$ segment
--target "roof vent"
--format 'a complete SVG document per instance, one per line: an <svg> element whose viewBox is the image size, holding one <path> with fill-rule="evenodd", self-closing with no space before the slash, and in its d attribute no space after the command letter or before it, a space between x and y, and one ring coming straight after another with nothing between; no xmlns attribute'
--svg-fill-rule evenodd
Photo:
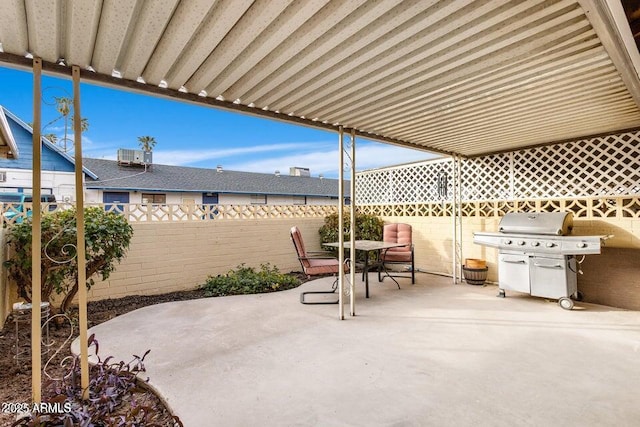
<svg viewBox="0 0 640 427"><path fill-rule="evenodd" d="M224 170L223 169L222 165L217 165L216 170L219 174L220 173Z"/></svg>
<svg viewBox="0 0 640 427"><path fill-rule="evenodd" d="M322 180L324 179L324 175L323 174L319 174L319 179Z"/></svg>
<svg viewBox="0 0 640 427"><path fill-rule="evenodd" d="M294 176L311 177L309 168L295 167L290 167L290 176Z"/></svg>
<svg viewBox="0 0 640 427"><path fill-rule="evenodd" d="M280 177L280 171L278 170L275 171L275 176L278 177Z"/></svg>

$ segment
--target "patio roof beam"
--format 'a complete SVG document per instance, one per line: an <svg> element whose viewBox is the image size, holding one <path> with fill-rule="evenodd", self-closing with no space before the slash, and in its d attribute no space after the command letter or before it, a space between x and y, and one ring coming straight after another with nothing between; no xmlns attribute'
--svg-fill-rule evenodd
<svg viewBox="0 0 640 427"><path fill-rule="evenodd" d="M141 94L161 97L194 104L265 118L338 133L339 127L347 125L340 123L326 123L316 120L277 112L216 99L182 91L157 86L136 81L98 74L88 70L80 69L80 77L86 82L121 90L125 90ZM417 144L407 140L393 138L365 131L354 129L355 134L360 137L403 147L431 152L443 155L449 155L456 154L450 151L430 146L426 144ZM0 63L10 64L12 67L29 70L31 59L22 56L0 52ZM68 79L69 69L66 65L43 61L42 66L45 73Z"/></svg>
<svg viewBox="0 0 640 427"><path fill-rule="evenodd" d="M640 78L638 74L640 70L640 54L630 31L626 17L620 1L602 0L578 0L592 26L623 80L636 105L640 106Z"/></svg>
<svg viewBox="0 0 640 427"><path fill-rule="evenodd" d="M523 146L518 148L518 150L528 150L537 147L542 147L565 143L570 142L575 142L577 138L569 138L560 140L543 144L535 144ZM464 159L465 158L470 159L499 154L513 152L513 149L506 149L502 150L498 150L490 152L483 154L477 154L470 156L460 158ZM602 133L584 136L577 139L586 140L605 137L611 135L611 131L606 133ZM640 130L640 128L636 127L634 128L622 129L616 132L621 134L626 133L635 132Z"/></svg>

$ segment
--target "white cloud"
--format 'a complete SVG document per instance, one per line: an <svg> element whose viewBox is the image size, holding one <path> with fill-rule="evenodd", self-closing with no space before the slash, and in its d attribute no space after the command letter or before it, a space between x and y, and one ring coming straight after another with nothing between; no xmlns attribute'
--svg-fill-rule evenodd
<svg viewBox="0 0 640 427"><path fill-rule="evenodd" d="M153 151L153 163L160 164L186 166L193 165L211 168L220 163L225 169L251 172L272 173L277 170L284 174L288 174L289 168L294 166L309 168L313 176L321 174L330 177L338 177L338 151L337 142L328 141L318 142L292 142L242 147L230 147L206 149L163 150L157 149ZM419 161L435 157L436 155L426 152L408 149L396 146L366 141L363 141L356 145L356 167L358 171L369 169ZM97 143L83 136L83 153L85 157L115 160L117 156L117 149L113 148L117 143ZM345 154L345 163L349 163L348 155Z"/></svg>
<svg viewBox="0 0 640 427"><path fill-rule="evenodd" d="M242 162L225 165L226 169L256 172L271 173L278 170L282 173L288 173L290 166L308 167L314 177L321 173L328 177L336 177L338 173L338 147L332 150L321 150L303 153L294 153L289 155L266 158L259 160L249 160ZM358 171L404 163L416 162L437 156L430 153L407 149L391 145L368 143L364 143L360 146L356 145L356 167ZM350 161L345 154L345 163Z"/></svg>
<svg viewBox="0 0 640 427"><path fill-rule="evenodd" d="M265 153L269 152L288 151L298 149L303 145L300 143L283 143L277 144L260 145L247 147L229 148L205 150L200 149L186 150L154 150L153 155L153 159L154 163L171 165L187 165L212 160L221 163L223 159L235 156L250 156L256 154L261 156Z"/></svg>

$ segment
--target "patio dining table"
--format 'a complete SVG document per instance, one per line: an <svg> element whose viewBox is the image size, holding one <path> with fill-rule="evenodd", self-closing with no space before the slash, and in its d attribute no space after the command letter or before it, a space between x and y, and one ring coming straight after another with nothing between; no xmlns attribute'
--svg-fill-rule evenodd
<svg viewBox="0 0 640 427"><path fill-rule="evenodd" d="M371 268L380 266L380 258L379 254L381 250L397 247L406 246L406 243L395 243L371 240L355 240L355 250L365 252L363 270L363 274L365 285L365 294L366 298L369 298L369 283L368 272ZM377 254L375 263L371 264L369 262L369 254L372 252L376 252ZM339 248L340 246L339 242L333 242L329 243L323 243L324 246ZM344 249L351 249L351 242L345 240L344 245Z"/></svg>

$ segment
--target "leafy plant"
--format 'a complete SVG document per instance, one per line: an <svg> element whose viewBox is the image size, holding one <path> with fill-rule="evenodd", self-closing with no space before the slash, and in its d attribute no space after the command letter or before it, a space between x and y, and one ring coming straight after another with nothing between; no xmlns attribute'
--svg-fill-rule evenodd
<svg viewBox="0 0 640 427"><path fill-rule="evenodd" d="M355 218L356 222L355 237L356 240L382 240L384 222L378 217L374 215L360 213L356 212ZM339 222L337 213L333 213L325 217L324 225L320 227L319 231L321 243L328 243L338 241ZM350 239L350 214L346 210L343 220L344 238L346 242ZM337 253L337 249L330 249L331 252Z"/></svg>
<svg viewBox="0 0 640 427"><path fill-rule="evenodd" d="M234 270L229 271L226 275L209 276L206 283L201 286L206 292L206 296L220 296L262 293L271 292L295 288L300 285L300 281L296 277L280 273L277 267L268 264L261 264L261 269L257 272L253 267L247 267L243 263Z"/></svg>
<svg viewBox="0 0 640 427"><path fill-rule="evenodd" d="M78 290L77 278L76 235L76 209L71 209L43 215L41 220L42 240L41 273L41 296L43 301L50 301L53 292L65 295L61 304L61 311L66 311ZM112 212L106 212L96 207L84 208L85 226L86 266L87 285L89 289L95 282L94 277L99 275L103 281L108 278L115 268L115 263L121 261L125 256L133 234L133 230L124 217ZM11 249L8 259L4 264L11 278L16 282L19 296L31 303L32 289L31 258L32 218L27 218L24 222L12 225L9 230L7 242Z"/></svg>
<svg viewBox="0 0 640 427"><path fill-rule="evenodd" d="M130 363L112 361L112 356L103 360L98 356L99 346L94 334L88 338L89 347L94 346L98 363L90 367L89 378L89 395L87 400L83 400L79 356L74 358L70 373L63 380L49 380L44 383L42 401L47 409L53 407L55 411L32 412L14 423L13 427L40 426L44 427L57 426L159 426L160 409L136 400L136 394L144 391L140 388L138 375L145 372L144 360L151 350L146 351L142 356L133 355L133 359ZM183 425L178 417L173 416L175 427Z"/></svg>

